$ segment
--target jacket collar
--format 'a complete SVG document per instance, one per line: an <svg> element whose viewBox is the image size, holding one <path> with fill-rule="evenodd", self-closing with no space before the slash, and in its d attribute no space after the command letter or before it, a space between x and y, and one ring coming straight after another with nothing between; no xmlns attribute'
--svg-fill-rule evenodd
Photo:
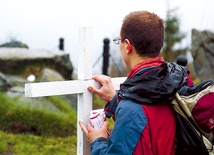
<svg viewBox="0 0 214 155"><path fill-rule="evenodd" d="M135 65L131 71L130 72L128 76L128 78L132 77L139 71L144 68L159 66L162 66L160 65L164 63L162 62L165 62L163 58L161 57L157 57L159 58L149 59L151 60L146 60Z"/></svg>
<svg viewBox="0 0 214 155"><path fill-rule="evenodd" d="M170 63L164 62L161 66L145 67L145 66L132 77L126 79L126 81L122 84L120 89L118 93L120 99L130 99L136 101L140 103L149 104L156 104L166 102L171 102L173 99L175 94L180 87L186 84L186 69L174 63Z"/></svg>

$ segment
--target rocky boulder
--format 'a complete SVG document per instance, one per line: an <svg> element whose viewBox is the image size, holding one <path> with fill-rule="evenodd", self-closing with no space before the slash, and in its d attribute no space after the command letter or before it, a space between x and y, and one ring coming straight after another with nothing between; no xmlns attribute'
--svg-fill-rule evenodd
<svg viewBox="0 0 214 155"><path fill-rule="evenodd" d="M11 41L0 45L0 47L4 47L15 48L17 47L22 48L30 48L25 44L24 43L17 41L13 40Z"/></svg>
<svg viewBox="0 0 214 155"><path fill-rule="evenodd" d="M205 80L214 79L214 39L214 33L213 33L209 31L199 31L195 29L193 29L192 32L192 55L194 59L194 64L196 73L200 80Z"/></svg>
<svg viewBox="0 0 214 155"><path fill-rule="evenodd" d="M16 75L26 78L30 75L34 75L37 77L40 75L44 68L49 68L56 71L60 73L64 79L68 80L72 79L73 66L70 60L69 54L64 52L58 51L51 51L43 49L36 49L14 48L0 48L0 70L3 74Z"/></svg>
<svg viewBox="0 0 214 155"><path fill-rule="evenodd" d="M50 68L44 68L41 73L42 74L38 77L38 81L41 82L57 81L65 81L65 80L62 76L62 75L57 72L57 71L49 69Z"/></svg>

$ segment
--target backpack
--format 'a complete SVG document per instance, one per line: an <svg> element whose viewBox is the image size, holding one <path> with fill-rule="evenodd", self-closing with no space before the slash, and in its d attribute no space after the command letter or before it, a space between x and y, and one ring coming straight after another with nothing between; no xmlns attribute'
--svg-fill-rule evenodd
<svg viewBox="0 0 214 155"><path fill-rule="evenodd" d="M178 91L175 96L174 100L171 102L176 112L176 121L177 125L176 134L176 155L214 155L214 97L214 80L207 80L197 85L189 86L182 86Z"/></svg>

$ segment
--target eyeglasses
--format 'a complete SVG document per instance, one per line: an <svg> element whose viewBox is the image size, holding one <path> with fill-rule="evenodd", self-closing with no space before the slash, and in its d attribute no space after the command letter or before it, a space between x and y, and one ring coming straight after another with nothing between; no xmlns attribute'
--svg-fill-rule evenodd
<svg viewBox="0 0 214 155"><path fill-rule="evenodd" d="M117 37L113 39L114 43L118 45L119 44L121 39L118 37Z"/></svg>

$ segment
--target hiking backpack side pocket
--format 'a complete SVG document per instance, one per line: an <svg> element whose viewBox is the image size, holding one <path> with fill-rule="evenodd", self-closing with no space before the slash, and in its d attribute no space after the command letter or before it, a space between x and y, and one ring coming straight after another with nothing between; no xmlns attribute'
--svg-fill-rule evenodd
<svg viewBox="0 0 214 155"><path fill-rule="evenodd" d="M186 150L186 154L195 154L200 152L200 150L205 152L200 154L205 154L209 153L209 155L214 155L213 143L214 139L213 137L214 135L214 81L210 80L202 82L198 85L188 86L184 86L176 93L175 98L172 103L176 112L177 128L177 149L181 149Z"/></svg>

